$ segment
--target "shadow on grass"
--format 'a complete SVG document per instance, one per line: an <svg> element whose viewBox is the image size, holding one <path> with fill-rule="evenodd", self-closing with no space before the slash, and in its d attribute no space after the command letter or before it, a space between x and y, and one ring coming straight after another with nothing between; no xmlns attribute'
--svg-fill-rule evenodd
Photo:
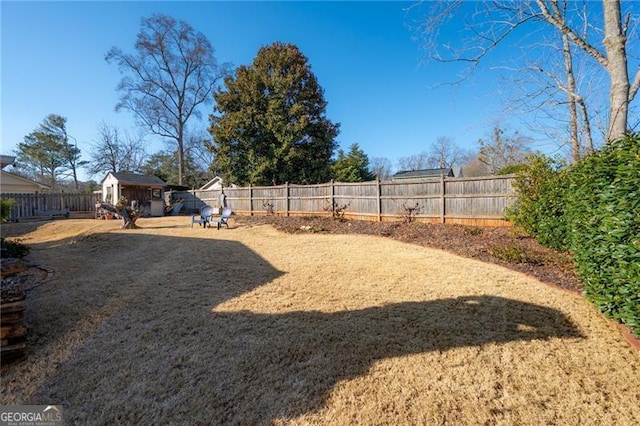
<svg viewBox="0 0 640 426"><path fill-rule="evenodd" d="M95 321L53 372L45 378L29 403L52 403L65 405L65 417L72 423L119 423L268 424L277 419L291 418L323 408L330 392L338 382L366 374L375 362L392 357L509 342L583 337L563 313L547 307L494 296L479 296L393 304L335 313L304 311L267 314L246 311L218 312L214 307L284 275L256 253L238 242L204 239L125 234L104 234L60 248L60 255L83 260L84 276L61 281L32 298L30 326L42 340L31 362L47 358L47 345L74 328L81 328L88 319ZM94 274L101 279L91 282L86 279ZM95 248L101 256L88 256ZM96 312L104 312L96 321Z"/></svg>
<svg viewBox="0 0 640 426"><path fill-rule="evenodd" d="M413 354L519 341L545 340L552 338L581 338L581 334L561 312L545 307L494 296L479 296L420 302L407 302L338 313L298 312L268 315L245 312L216 314L213 320L226 350L211 359L212 370L205 378L212 387L221 388L212 414L221 419L221 423L245 422L267 424L277 418L295 417L322 408L331 390L338 382L364 375L376 361ZM238 324L243 325L239 334Z"/></svg>

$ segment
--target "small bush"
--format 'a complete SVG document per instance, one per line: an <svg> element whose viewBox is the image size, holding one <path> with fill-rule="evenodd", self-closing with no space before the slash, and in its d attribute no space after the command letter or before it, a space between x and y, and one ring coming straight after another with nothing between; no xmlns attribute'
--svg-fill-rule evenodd
<svg viewBox="0 0 640 426"><path fill-rule="evenodd" d="M565 164L561 161L542 155L533 155L529 157L529 162L517 176L514 185L518 195L518 199L507 211L507 218L522 229L528 234L534 236L543 245L558 250L569 250L569 227L564 213L565 195L567 184Z"/></svg>
<svg viewBox="0 0 640 426"><path fill-rule="evenodd" d="M21 259L27 256L30 252L30 248L19 241L21 240L7 240L3 238L0 238L0 246L3 252L6 252L6 255L10 257L20 258Z"/></svg>
<svg viewBox="0 0 640 426"><path fill-rule="evenodd" d="M464 234L472 236L478 236L483 234L483 229L479 227L470 226L466 226L463 230Z"/></svg>
<svg viewBox="0 0 640 426"><path fill-rule="evenodd" d="M515 243L511 243L504 247L495 247L491 248L490 253L493 257L504 261L508 263L513 264L526 263L536 265L541 263L528 254L525 248Z"/></svg>
<svg viewBox="0 0 640 426"><path fill-rule="evenodd" d="M11 209L15 202L14 200L10 199L0 199L0 219L2 223L6 223L8 220L10 216Z"/></svg>

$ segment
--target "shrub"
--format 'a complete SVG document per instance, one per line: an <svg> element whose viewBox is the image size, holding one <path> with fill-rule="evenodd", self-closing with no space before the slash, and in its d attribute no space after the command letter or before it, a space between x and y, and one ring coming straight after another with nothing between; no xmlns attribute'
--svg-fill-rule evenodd
<svg viewBox="0 0 640 426"><path fill-rule="evenodd" d="M15 202L11 199L0 199L0 219L2 223L6 223L8 220L10 216L11 209Z"/></svg>
<svg viewBox="0 0 640 426"><path fill-rule="evenodd" d="M21 259L28 255L30 251L29 247L23 244L18 240L7 240L3 238L0 238L0 246L3 252L6 252L6 256L19 258Z"/></svg>
<svg viewBox="0 0 640 426"><path fill-rule="evenodd" d="M493 247L489 250L491 255L496 258L512 264L528 263L529 264L538 265L542 263L531 256L530 256L525 248L513 242L503 247Z"/></svg>
<svg viewBox="0 0 640 426"><path fill-rule="evenodd" d="M563 168L561 163L544 156L533 156L525 170L519 173L514 184L518 193L518 201L507 211L507 217L515 224L534 237L543 245L573 253L577 271L583 282L585 295L604 314L629 326L635 334L640 336L640 134L629 134L623 139L610 143L601 150L589 156L570 168ZM496 254L511 257L512 252Z"/></svg>
<svg viewBox="0 0 640 426"><path fill-rule="evenodd" d="M507 218L516 225L523 229L526 233L535 237L542 245L559 250L567 250L569 246L569 228L564 211L564 200L567 184L565 164L558 160L542 155L530 155L528 163L517 175L514 184L518 197L516 201L507 211Z"/></svg>
<svg viewBox="0 0 640 426"><path fill-rule="evenodd" d="M464 234L467 235L474 236L478 236L483 234L483 229L480 227L469 226L465 226L463 229Z"/></svg>
<svg viewBox="0 0 640 426"><path fill-rule="evenodd" d="M521 164L514 164L506 166L500 169L496 172L496 175L503 175L516 174L521 172L527 169L528 165L520 163Z"/></svg>
<svg viewBox="0 0 640 426"><path fill-rule="evenodd" d="M602 150L586 158L572 169L567 195L567 214L570 218L571 232L571 250L574 254L577 270L584 282L586 297L608 316L624 323L640 336L640 134L629 135L621 140L609 144Z"/></svg>

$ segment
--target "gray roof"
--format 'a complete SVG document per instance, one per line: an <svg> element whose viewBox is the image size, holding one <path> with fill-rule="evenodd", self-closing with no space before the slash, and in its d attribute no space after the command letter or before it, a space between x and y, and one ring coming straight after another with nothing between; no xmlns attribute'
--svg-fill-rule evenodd
<svg viewBox="0 0 640 426"><path fill-rule="evenodd" d="M442 176L449 177L454 177L453 169L449 168L439 168L435 169L428 169L418 170L404 171L400 171L396 173L392 176L392 179L404 179L429 178L433 178Z"/></svg>
<svg viewBox="0 0 640 426"><path fill-rule="evenodd" d="M136 185L165 186L166 184L164 181L156 176L148 175L141 175L132 173L124 172L109 172L122 184Z"/></svg>
<svg viewBox="0 0 640 426"><path fill-rule="evenodd" d="M15 160L15 156L4 155L0 155L0 168L4 168L5 166L14 164Z"/></svg>

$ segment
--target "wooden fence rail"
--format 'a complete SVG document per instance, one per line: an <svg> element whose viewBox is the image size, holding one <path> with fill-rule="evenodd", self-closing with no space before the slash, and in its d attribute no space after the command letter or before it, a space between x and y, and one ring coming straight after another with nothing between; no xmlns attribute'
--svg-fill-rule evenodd
<svg viewBox="0 0 640 426"><path fill-rule="evenodd" d="M344 207L344 218L377 221L403 220L407 217L409 209L414 209L412 214L416 220L426 222L488 226L509 226L505 218L505 210L516 199L513 187L514 175L502 176L467 178L445 178L416 181L377 181L354 183L331 182L317 185L300 185L286 184L277 186L224 188L228 203L236 213L250 215L274 214L288 216L332 215L335 207ZM205 204L217 207L220 191L193 191L174 191L167 194L171 202L183 200L188 212L196 211Z"/></svg>
<svg viewBox="0 0 640 426"><path fill-rule="evenodd" d="M98 196L94 194L74 193L47 193L43 194L2 194L0 198L5 199L11 199L13 202L9 217L9 221L17 221L32 218L61 216L92 217L95 212L95 205L98 200Z"/></svg>
<svg viewBox="0 0 640 426"><path fill-rule="evenodd" d="M505 218L505 209L516 199L513 187L514 175L501 176L470 178L445 178L416 181L375 181L356 183L331 182L315 185L302 185L286 184L277 186L225 188L228 203L236 213L250 215L274 214L288 216L331 216L335 207L344 207L344 218L377 221L405 220L409 208L415 208L413 213L416 220L426 222L488 226L509 226ZM51 193L47 194L5 194L0 197L14 200L9 220L15 221L20 219L68 214L72 217L93 217L98 196L94 194ZM167 198L169 202L184 201L187 213L197 211L204 203L217 208L220 191L207 191L194 190L167 192Z"/></svg>

